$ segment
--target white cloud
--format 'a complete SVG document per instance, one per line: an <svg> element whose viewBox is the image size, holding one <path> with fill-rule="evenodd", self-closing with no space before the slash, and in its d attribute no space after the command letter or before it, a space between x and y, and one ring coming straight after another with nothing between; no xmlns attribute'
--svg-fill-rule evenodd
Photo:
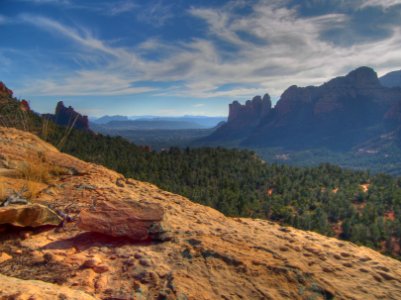
<svg viewBox="0 0 401 300"><path fill-rule="evenodd" d="M190 15L204 21L207 26L206 37L193 39L185 42L168 42L151 37L146 41L132 48L114 46L110 43L97 38L87 30L69 27L56 21L44 17L29 15L20 16L21 21L65 38L79 46L74 59L85 60L85 65L91 62L91 67L85 67L75 72L63 73L31 83L30 93L46 95L87 95L91 94L103 95L132 94L152 91L156 95L205 98L218 97L243 99L268 92L274 97L278 96L291 84L303 85L320 84L328 79L345 73L356 67L369 64L381 73L401 67L401 59L399 52L401 45L401 33L398 27L392 28L392 35L377 42L367 42L350 46L336 45L322 38L322 33L334 27L347 29L348 17L342 14L327 14L315 17L302 17L295 8L283 7L282 1L262 1L253 2L249 8L251 14L243 15L236 13L238 6L248 2L233 2L221 8L193 8L189 10ZM138 87L134 84L139 81L184 82L168 88ZM231 83L241 83L252 88L236 87L223 91L218 88ZM150 60L145 57L152 52L162 53L157 60ZM222 43L231 45L234 50L228 49Z"/></svg>
<svg viewBox="0 0 401 300"><path fill-rule="evenodd" d="M155 1L147 3L147 4L142 6L139 10L140 11L136 16L139 21L149 24L155 27L159 27L164 25L167 21L174 17L173 8L173 4L166 4L160 0L159 1Z"/></svg>
<svg viewBox="0 0 401 300"><path fill-rule="evenodd" d="M114 16L132 11L137 8L137 5L132 1L121 1L123 2L113 3L112 3L110 8L109 8L107 12L111 15Z"/></svg>
<svg viewBox="0 0 401 300"><path fill-rule="evenodd" d="M376 6L378 7L389 8L396 5L400 5L401 4L401 0L361 0L360 7L362 8Z"/></svg>

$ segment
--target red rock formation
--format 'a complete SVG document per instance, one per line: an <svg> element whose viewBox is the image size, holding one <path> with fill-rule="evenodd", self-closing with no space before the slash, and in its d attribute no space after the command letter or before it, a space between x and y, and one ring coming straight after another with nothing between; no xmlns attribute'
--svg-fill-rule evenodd
<svg viewBox="0 0 401 300"><path fill-rule="evenodd" d="M74 110L71 106L65 108L63 101L58 101L55 111L55 114L47 114L41 115L44 117L53 121L57 124L62 126L71 127L82 130L89 130L89 121L87 116L84 116Z"/></svg>
<svg viewBox="0 0 401 300"><path fill-rule="evenodd" d="M320 86L299 87L294 85L289 87L282 95L275 107L271 108L270 100L266 102L257 97L243 105L235 101L230 106L228 122L202 141L211 142L215 145L221 143L235 143L243 146L272 147L278 147L296 149L320 148L349 149L370 139L380 136L385 122L388 130L393 130L399 126L401 118L401 110L397 105L401 106L401 89L382 86L374 70L367 67L361 67L344 76L335 78Z"/></svg>
<svg viewBox="0 0 401 300"><path fill-rule="evenodd" d="M4 83L0 81L0 93L4 94L11 97L13 96L13 92L10 88L9 90Z"/></svg>
<svg viewBox="0 0 401 300"><path fill-rule="evenodd" d="M153 204L145 205L135 201L103 201L95 204L91 209L81 211L78 226L82 229L87 231L99 233L114 237L125 237L134 240L145 240L154 238L156 233L162 233L157 231L161 229L161 222L163 219L164 211L158 206Z"/></svg>
<svg viewBox="0 0 401 300"><path fill-rule="evenodd" d="M270 96L266 93L263 98L263 100L261 96L256 96L251 100L246 101L245 105L241 105L238 101L234 101L233 103L229 105L229 110L228 123L233 122L239 121L242 123L254 122L259 120L270 112L272 104L271 103Z"/></svg>
<svg viewBox="0 0 401 300"><path fill-rule="evenodd" d="M20 105L20 109L23 111L30 111L30 106L28 102L28 101L23 99L22 101L21 99Z"/></svg>

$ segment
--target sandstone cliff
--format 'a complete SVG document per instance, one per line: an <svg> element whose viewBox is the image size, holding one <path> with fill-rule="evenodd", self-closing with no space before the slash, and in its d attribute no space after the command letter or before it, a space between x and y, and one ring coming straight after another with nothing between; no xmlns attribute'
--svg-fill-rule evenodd
<svg viewBox="0 0 401 300"><path fill-rule="evenodd" d="M226 217L213 209L193 203L184 197L161 190L153 185L126 178L101 166L84 162L58 151L32 134L8 128L0 128L0 187L3 195L27 186L33 191L30 201L47 206L65 218L62 226L33 228L1 226L0 245L0 299L239 299L399 299L401 292L401 263L367 248L317 234L280 226L269 221ZM131 224L122 222L128 204L139 211L135 222L158 224L141 229L139 239L129 239L119 235L107 235L108 229L94 229L90 226L81 226L79 222L90 222L89 216L102 217L102 222L112 224L113 231L124 232ZM47 170L50 178L40 180L32 174L27 177L17 176L21 165L29 162L37 172Z"/></svg>
<svg viewBox="0 0 401 300"><path fill-rule="evenodd" d="M53 121L57 124L63 126L67 127L71 127L82 130L89 130L89 121L87 116L84 116L74 110L71 106L65 107L63 101L58 101L54 114L45 114L42 116Z"/></svg>
<svg viewBox="0 0 401 300"><path fill-rule="evenodd" d="M344 76L335 78L319 86L298 87L294 85L285 90L274 108L263 110L258 106L256 110L259 114L254 113L252 102L248 102L242 107L237 101L230 105L230 116L227 123L217 130L209 137L205 139L203 144L210 142L216 144L223 143L229 140L235 141L237 145L256 147L280 147L290 149L296 149L327 148L337 150L348 150L358 145L395 129L401 124L394 124L394 109L398 107L401 102L401 89L382 86L374 70L367 67L361 67Z"/></svg>

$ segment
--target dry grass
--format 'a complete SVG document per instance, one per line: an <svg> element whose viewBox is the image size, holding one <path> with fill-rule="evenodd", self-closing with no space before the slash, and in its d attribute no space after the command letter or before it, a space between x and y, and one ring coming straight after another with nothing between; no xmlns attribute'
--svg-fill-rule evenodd
<svg viewBox="0 0 401 300"><path fill-rule="evenodd" d="M25 198L31 200L35 199L36 197L46 185L51 183L55 177L68 174L68 170L66 168L56 165L48 163L38 154L39 161L37 158L34 163L32 162L25 161L19 163L16 167L17 174L18 178L23 179L25 182L21 191L21 195Z"/></svg>
<svg viewBox="0 0 401 300"><path fill-rule="evenodd" d="M53 177L57 177L63 175L68 175L69 171L67 168L57 165L54 163L47 162L45 153L41 152L37 152L37 154L32 156L28 159L19 163L16 167L16 170L20 178L31 181L42 183L49 183Z"/></svg>
<svg viewBox="0 0 401 300"><path fill-rule="evenodd" d="M51 178L51 171L48 164L42 163L37 163L35 164L27 162L21 162L16 166L16 170L18 173L20 178L30 181L42 183L49 183Z"/></svg>
<svg viewBox="0 0 401 300"><path fill-rule="evenodd" d="M23 187L21 192L22 196L26 199L31 200L35 199L36 197L42 190L44 188L42 183L40 183L32 181L26 181L26 182Z"/></svg>

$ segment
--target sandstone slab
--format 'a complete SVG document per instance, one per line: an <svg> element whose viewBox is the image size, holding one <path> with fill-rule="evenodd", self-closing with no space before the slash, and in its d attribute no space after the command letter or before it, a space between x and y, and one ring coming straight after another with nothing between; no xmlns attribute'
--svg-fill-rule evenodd
<svg viewBox="0 0 401 300"><path fill-rule="evenodd" d="M29 204L25 205L12 205L5 207L0 207L0 224L8 224L20 227L36 227L48 225L58 226L62 222L62 218L55 212L49 208L45 206L38 204Z"/></svg>
<svg viewBox="0 0 401 300"><path fill-rule="evenodd" d="M95 298L86 293L66 287L61 286L37 280L24 280L12 277L6 276L0 274L0 299L14 299L18 300L27 299L37 299L50 300L57 299L80 300L93 300L97 298Z"/></svg>
<svg viewBox="0 0 401 300"><path fill-rule="evenodd" d="M96 204L96 206L86 210L81 211L78 222L78 225L82 230L99 233L114 237L126 237L130 239L138 241L151 239L161 231L161 222L163 219L164 213L161 207L155 204L144 204L133 201L103 201Z"/></svg>

